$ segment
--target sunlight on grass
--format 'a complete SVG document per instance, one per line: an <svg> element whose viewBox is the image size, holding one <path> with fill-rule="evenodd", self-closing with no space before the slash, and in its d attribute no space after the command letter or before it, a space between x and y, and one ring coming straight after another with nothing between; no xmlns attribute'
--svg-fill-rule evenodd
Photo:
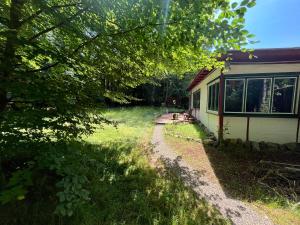
<svg viewBox="0 0 300 225"><path fill-rule="evenodd" d="M115 108L106 110L102 113L104 117L112 121L117 122L117 126L111 125L103 125L103 127L97 128L95 133L85 138L85 140L91 143L99 143L119 141L137 141L141 140L148 141L151 135L154 124L155 118L164 113L168 110L168 112L174 112L183 111L180 109L172 108L148 107L126 107L122 108Z"/></svg>
<svg viewBox="0 0 300 225"><path fill-rule="evenodd" d="M104 125L98 128L95 134L84 138L86 140L54 142L51 146L48 142L38 146L46 153L41 162L45 163L45 158L48 166L56 170L45 167L41 170L37 168L34 172L40 174L25 200L3 206L0 204L0 212L1 224L22 225L58 224L62 225L123 224L142 225L146 224L161 225L169 225L214 224L218 225L229 224L228 220L224 219L216 208L210 205L203 199L198 199L194 192L184 185L182 181L165 167L158 169L149 163L152 147L149 143L153 131L155 118L165 112L165 108L139 107L130 108L116 108L102 112L107 119L119 122L117 128L112 125ZM60 216L53 213L58 203L72 211L72 217ZM88 200L83 200L79 198L84 191L88 196ZM35 146L33 146L28 154L36 156ZM55 183L62 182L63 178L66 185L59 187ZM63 193L67 198L57 198L59 193ZM54 157L49 157L49 152L54 153ZM79 179L84 183L76 184Z"/></svg>
<svg viewBox="0 0 300 225"><path fill-rule="evenodd" d="M179 135L184 137L188 137L196 139L202 139L206 137L206 135L205 133L197 124L193 123L194 124L188 123L179 123L177 124L169 124L165 126L165 131L174 135Z"/></svg>
<svg viewBox="0 0 300 225"><path fill-rule="evenodd" d="M274 204L266 204L258 201L252 203L258 210L266 213L271 219L274 223L279 225L294 224L300 224L300 211L298 210L292 210L288 208L283 208L273 203Z"/></svg>

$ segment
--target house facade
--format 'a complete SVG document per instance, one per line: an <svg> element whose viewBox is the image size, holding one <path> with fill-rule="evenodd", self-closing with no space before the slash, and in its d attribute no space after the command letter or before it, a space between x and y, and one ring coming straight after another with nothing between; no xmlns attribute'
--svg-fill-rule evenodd
<svg viewBox="0 0 300 225"><path fill-rule="evenodd" d="M239 51L230 51L227 56L231 58L226 64L225 69L201 70L195 77L188 88L190 95L190 109L193 116L203 124L219 139L241 139L244 141L262 141L282 144L287 143L298 143L300 139L299 129L300 123L299 101L300 99L300 48L287 48L283 49L259 49L254 51L251 60L248 53L244 53Z"/></svg>

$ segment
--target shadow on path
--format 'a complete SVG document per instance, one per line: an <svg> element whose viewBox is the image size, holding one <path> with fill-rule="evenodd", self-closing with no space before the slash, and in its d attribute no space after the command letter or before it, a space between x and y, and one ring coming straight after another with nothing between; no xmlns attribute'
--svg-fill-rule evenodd
<svg viewBox="0 0 300 225"><path fill-rule="evenodd" d="M155 125L152 141L154 145L154 156L156 160L161 160L166 168L170 169L174 175L179 175L186 185L192 188L198 196L199 198L203 198L207 200L210 204L216 207L224 217L230 219L233 224L244 225L270 225L273 223L265 216L260 214L255 211L249 206L240 201L228 198L225 194L221 186L211 181L206 175L206 170L196 170L180 156L178 156L174 150L164 142L164 135L163 131L165 125L160 123Z"/></svg>

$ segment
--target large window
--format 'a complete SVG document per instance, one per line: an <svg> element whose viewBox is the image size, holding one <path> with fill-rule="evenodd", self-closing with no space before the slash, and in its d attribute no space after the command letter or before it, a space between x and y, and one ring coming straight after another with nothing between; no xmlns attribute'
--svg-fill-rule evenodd
<svg viewBox="0 0 300 225"><path fill-rule="evenodd" d="M244 83L245 83L244 79L229 79L231 80L226 80L225 91L225 112L242 112L243 110Z"/></svg>
<svg viewBox="0 0 300 225"><path fill-rule="evenodd" d="M225 80L225 90L224 113L253 113L276 114L290 114L294 113L295 105L296 86L297 82L297 77L282 77L276 76L272 78L268 77L261 78L250 78L246 77L242 79L238 79L230 78Z"/></svg>
<svg viewBox="0 0 300 225"><path fill-rule="evenodd" d="M208 110L214 111L218 111L219 101L219 82L212 84L208 86Z"/></svg>
<svg viewBox="0 0 300 225"><path fill-rule="evenodd" d="M263 78L261 79L248 79L247 82L247 87L246 108L246 112L255 112L268 113L270 109L271 93L271 79Z"/></svg>
<svg viewBox="0 0 300 225"><path fill-rule="evenodd" d="M273 99L272 112L275 113L292 113L293 111L294 103L293 105L294 100L296 83L296 78L275 78L274 81L273 95Z"/></svg>
<svg viewBox="0 0 300 225"><path fill-rule="evenodd" d="M199 110L200 106L200 101L201 95L200 94L200 90L199 90L193 93L193 108L198 108Z"/></svg>

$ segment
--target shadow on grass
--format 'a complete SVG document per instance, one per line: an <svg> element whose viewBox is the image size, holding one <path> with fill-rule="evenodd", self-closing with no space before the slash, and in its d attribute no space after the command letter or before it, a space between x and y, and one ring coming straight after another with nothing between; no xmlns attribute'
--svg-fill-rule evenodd
<svg viewBox="0 0 300 225"><path fill-rule="evenodd" d="M74 142L68 143L62 142L60 143L46 143L37 145L27 146L26 150L22 149L18 154L8 155L1 161L7 180L12 171L23 167L29 160L33 166L33 183L29 188L25 199L0 206L0 212L1 224L6 225L37 225L70 224L74 225L113 224L213 224L225 224L224 220L218 216L204 201L200 200L188 189L168 169L158 172L147 164L147 155L142 148L130 143L115 142L98 145L81 142ZM86 176L87 180L83 186L89 193L90 200L77 206L72 217L60 217L53 213L59 200L56 195L60 188L56 185L66 174Z"/></svg>
<svg viewBox="0 0 300 225"><path fill-rule="evenodd" d="M255 201L270 204L275 204L281 207L288 207L288 203L299 201L300 196L292 189L288 190L287 187L288 183L284 180L276 181L276 177L269 180L264 180L265 185L261 185L260 180L267 176L268 171L264 164L259 163L261 160L291 163L300 163L299 152L293 151L286 151L282 150L272 151L266 149L259 151L254 151L245 145L239 144L237 145L229 144L219 149L209 146L204 146L207 155L217 177L226 195L233 198L251 202Z"/></svg>

